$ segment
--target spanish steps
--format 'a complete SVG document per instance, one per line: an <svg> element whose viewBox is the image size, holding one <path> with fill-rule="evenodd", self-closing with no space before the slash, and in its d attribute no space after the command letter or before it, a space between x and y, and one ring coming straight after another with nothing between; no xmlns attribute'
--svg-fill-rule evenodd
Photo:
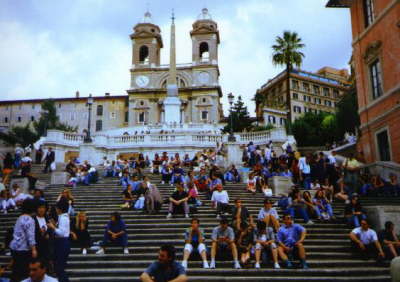
<svg viewBox="0 0 400 282"><path fill-rule="evenodd" d="M138 281L138 277L149 264L157 259L158 250L161 244L168 243L173 244L177 249L177 261L182 260L184 240L184 231L190 224L190 219L186 219L182 214L170 219L166 219L168 205L164 204L159 214L148 215L136 210L121 210L122 198L122 189L116 179L100 179L99 183L88 186L79 186L72 191L75 198L75 211L87 211L89 219L89 229L93 241L100 241L103 236L105 226L113 211L120 211L128 229L129 247L130 255L123 254L121 247L107 247L105 255L96 255L94 250L89 250L87 255L82 255L79 248L72 247L67 270L71 281L85 281L89 282L112 281ZM349 250L349 227L342 221L344 204L335 202L333 206L337 218L336 222L306 225L307 233L305 244L309 269L273 269L271 264L263 265L261 269L234 269L231 260L223 261L217 261L217 269L202 269L200 258L195 257L189 261L188 275L191 281L350 281L390 281L388 263L379 266L372 260L367 261L353 256ZM245 192L245 184L232 184L226 183L225 188L229 194L232 206L235 198L240 197L255 219L262 205L263 196L260 192L255 195ZM205 229L208 249L210 245L210 239L212 228L218 225L214 210L210 206L210 201L206 199L205 195L201 195L203 204L195 215L201 220L201 227ZM0 214L1 225L0 240L3 241L7 229L13 226L18 215L18 211L6 215ZM45 192L46 198L52 205L65 185L47 185ZM166 184L159 184L161 177L150 175L151 182L156 184L164 198L168 197L174 188ZM380 199L380 203L387 204L399 204L400 200L394 199ZM0 254L0 264L5 264L11 259L8 255ZM363 205L374 205L375 199L362 199ZM302 224L302 219L296 219L298 223ZM41 176L41 180L50 179Z"/></svg>

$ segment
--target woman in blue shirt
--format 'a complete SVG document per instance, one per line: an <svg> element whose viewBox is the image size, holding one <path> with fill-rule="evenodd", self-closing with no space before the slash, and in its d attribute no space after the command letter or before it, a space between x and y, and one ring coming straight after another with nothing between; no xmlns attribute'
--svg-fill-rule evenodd
<svg viewBox="0 0 400 282"><path fill-rule="evenodd" d="M124 254L129 254L129 251L127 247L128 243L126 228L126 226L119 213L115 212L111 214L111 219L108 223L105 230L103 241L101 244L101 248L95 253L98 254L104 254L104 250L105 246L111 243L115 245L122 246L124 249Z"/></svg>

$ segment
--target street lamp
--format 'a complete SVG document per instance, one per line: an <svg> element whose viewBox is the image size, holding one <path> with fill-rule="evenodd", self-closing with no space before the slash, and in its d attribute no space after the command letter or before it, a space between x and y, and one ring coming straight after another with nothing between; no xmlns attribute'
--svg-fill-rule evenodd
<svg viewBox="0 0 400 282"><path fill-rule="evenodd" d="M92 142L91 135L91 113L93 101L94 100L91 94L90 93L87 101L88 111L88 127L87 134L84 140L85 143L90 143Z"/></svg>
<svg viewBox="0 0 400 282"><path fill-rule="evenodd" d="M230 133L228 139L229 142L236 142L236 139L233 133L233 109L234 95L231 93L229 93L227 97L228 97L228 101L230 105Z"/></svg>

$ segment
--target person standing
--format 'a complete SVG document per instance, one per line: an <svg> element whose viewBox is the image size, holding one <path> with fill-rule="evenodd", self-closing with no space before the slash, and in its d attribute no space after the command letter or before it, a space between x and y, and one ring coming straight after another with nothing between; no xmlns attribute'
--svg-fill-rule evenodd
<svg viewBox="0 0 400 282"><path fill-rule="evenodd" d="M141 274L140 279L143 282L165 282L169 281L180 282L184 282L188 281L184 267L179 263L175 261L175 254L176 252L174 246L170 245L162 245L159 251L158 260L154 262Z"/></svg>
<svg viewBox="0 0 400 282"><path fill-rule="evenodd" d="M33 212L34 208L32 200L26 199L28 200L23 201L21 208L22 212L18 218L14 227L13 238L10 244L10 247L14 263L12 267L11 281L15 282L19 282L24 279L28 277L29 271L29 262L32 258L36 258L38 254L36 249L35 230L35 224L34 220L31 216Z"/></svg>
<svg viewBox="0 0 400 282"><path fill-rule="evenodd" d="M69 207L68 203L64 201L59 201L56 206L56 210L58 217L58 221L56 225L52 219L47 225L47 226L55 232L54 260L54 268L58 278L60 282L69 282L68 276L65 270L70 252L70 243L69 239L70 233L70 220L68 212Z"/></svg>
<svg viewBox="0 0 400 282"><path fill-rule="evenodd" d="M36 152L35 157L35 162L36 164L40 164L42 160L43 156L43 151L42 146L41 144L39 148Z"/></svg>
<svg viewBox="0 0 400 282"><path fill-rule="evenodd" d="M45 169L44 167L43 173L47 173L48 171L52 172L51 165L55 160L55 153L56 152L52 151L52 147L49 147L47 154L46 152L45 161Z"/></svg>

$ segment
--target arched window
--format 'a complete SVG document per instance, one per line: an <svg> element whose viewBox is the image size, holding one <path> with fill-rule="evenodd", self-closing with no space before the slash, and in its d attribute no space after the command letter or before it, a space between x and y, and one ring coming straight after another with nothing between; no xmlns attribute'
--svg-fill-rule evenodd
<svg viewBox="0 0 400 282"><path fill-rule="evenodd" d="M97 108L97 116L102 116L103 114L103 106L102 105L98 105Z"/></svg>
<svg viewBox="0 0 400 282"><path fill-rule="evenodd" d="M178 88L186 87L186 85L185 81L181 78L178 77L176 80L176 81ZM161 88L166 88L167 86L167 79L165 79L161 85Z"/></svg>
<svg viewBox="0 0 400 282"><path fill-rule="evenodd" d="M139 54L139 59L140 63L148 63L149 59L149 50L147 46L145 45L144 45L140 47Z"/></svg>
<svg viewBox="0 0 400 282"><path fill-rule="evenodd" d="M200 61L203 62L208 62L209 60L209 48L208 43L204 42L200 43L199 49Z"/></svg>

